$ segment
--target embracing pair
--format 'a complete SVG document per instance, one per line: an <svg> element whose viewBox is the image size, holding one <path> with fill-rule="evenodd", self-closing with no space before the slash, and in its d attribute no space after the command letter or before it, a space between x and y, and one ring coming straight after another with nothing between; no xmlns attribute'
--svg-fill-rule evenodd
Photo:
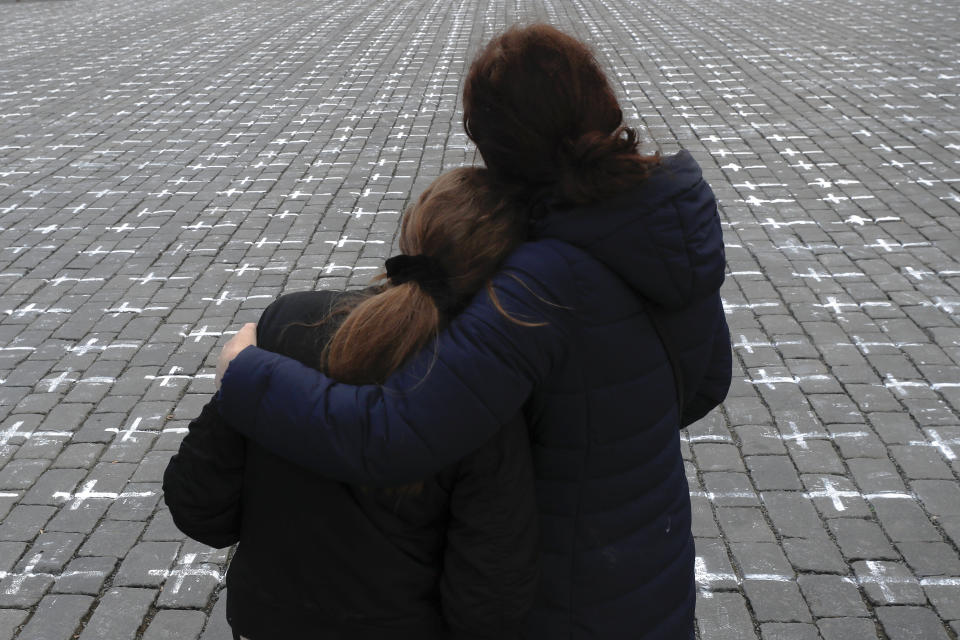
<svg viewBox="0 0 960 640"><path fill-rule="evenodd" d="M196 540L219 547L240 543L228 572L228 618L236 633L252 640L275 638L482 638L687 640L694 637L694 544L679 430L722 402L731 379L730 341L719 294L726 264L716 201L691 155L642 155L603 72L586 45L544 24L509 30L489 43L472 64L464 86L464 124L487 168L463 168L441 175L403 216L399 256L389 259L380 283L359 292L301 292L281 297L225 346L220 362L221 388L195 421L164 476L165 496L177 526Z"/></svg>

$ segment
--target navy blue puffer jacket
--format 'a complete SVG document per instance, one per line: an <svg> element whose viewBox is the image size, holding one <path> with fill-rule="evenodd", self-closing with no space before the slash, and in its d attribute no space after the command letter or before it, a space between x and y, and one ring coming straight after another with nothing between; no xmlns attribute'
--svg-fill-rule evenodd
<svg viewBox="0 0 960 640"><path fill-rule="evenodd" d="M222 383L220 408L232 426L279 455L345 482L390 485L430 475L477 448L521 409L530 424L541 526L541 586L527 634L533 639L692 639L695 592L689 495L680 450L678 428L704 415L725 398L731 375L730 340L719 296L725 265L721 230L715 199L693 158L685 152L664 159L663 166L635 189L603 203L549 212L534 228L533 239L520 247L493 281L498 301L517 322L501 315L487 293L481 293L428 350L381 386L342 385L292 360L250 346L229 367ZM678 407L671 364L649 318L652 308L667 319L668 341L675 346L686 403Z"/></svg>

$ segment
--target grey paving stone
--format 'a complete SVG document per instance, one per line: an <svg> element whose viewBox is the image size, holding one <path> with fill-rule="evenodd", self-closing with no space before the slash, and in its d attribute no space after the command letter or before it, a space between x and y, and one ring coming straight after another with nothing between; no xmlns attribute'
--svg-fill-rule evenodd
<svg viewBox="0 0 960 640"><path fill-rule="evenodd" d="M76 552L82 541L82 537L76 534L57 532L44 532L37 537L26 554L27 558L39 556L34 569L39 572L59 572Z"/></svg>
<svg viewBox="0 0 960 640"><path fill-rule="evenodd" d="M821 640L821 637L816 627L810 624L792 623L766 623L761 626L761 636L762 640Z"/></svg>
<svg viewBox="0 0 960 640"><path fill-rule="evenodd" d="M205 562L194 553L186 553L165 575L165 581L158 600L158 606L164 607L179 608L195 607L200 608L206 607L215 589L219 587L223 580L226 571L220 566L209 562Z"/></svg>
<svg viewBox="0 0 960 640"><path fill-rule="evenodd" d="M858 580L871 602L877 605L896 604L926 604L926 598L920 586L919 582L906 567L898 563L882 561L866 561L862 562L853 562L852 567Z"/></svg>
<svg viewBox="0 0 960 640"><path fill-rule="evenodd" d="M826 537L824 526L811 501L798 492L771 492L762 493L764 507L778 533L785 537L811 538Z"/></svg>
<svg viewBox="0 0 960 640"><path fill-rule="evenodd" d="M144 529L143 522L130 521L102 520L80 549L80 555L101 556L110 556L120 558L124 557L135 543Z"/></svg>
<svg viewBox="0 0 960 640"><path fill-rule="evenodd" d="M186 537L175 525L168 509L163 508L157 510L146 529L143 533L142 540L147 541L182 541Z"/></svg>
<svg viewBox="0 0 960 640"><path fill-rule="evenodd" d="M851 481L844 476L832 475L804 475L800 477L807 489L807 494L812 500L818 511L826 518L843 517L847 518L868 517L871 509Z"/></svg>
<svg viewBox="0 0 960 640"><path fill-rule="evenodd" d="M907 490L905 485L894 465L887 458L877 459L854 458L845 460L854 480L861 491L865 493L903 493Z"/></svg>
<svg viewBox="0 0 960 640"><path fill-rule="evenodd" d="M143 636L143 640L197 640L207 620L207 616L202 611L176 610L160 610L154 617Z"/></svg>
<svg viewBox="0 0 960 640"><path fill-rule="evenodd" d="M856 583L848 578L834 575L802 575L797 578L798 584L808 605L814 616L818 618L841 617L867 617L869 613L861 597Z"/></svg>
<svg viewBox="0 0 960 640"><path fill-rule="evenodd" d="M737 448L732 445L708 443L692 444L693 452L699 469L703 471L744 471L743 461Z"/></svg>
<svg viewBox="0 0 960 640"><path fill-rule="evenodd" d="M881 526L889 537L896 542L929 541L938 541L942 538L927 516L916 502L910 500L894 499L881 499L872 501L871 505Z"/></svg>
<svg viewBox="0 0 960 640"><path fill-rule="evenodd" d="M156 596L156 592L149 589L118 588L111 589L100 599L78 640L99 640L106 638L121 640L133 640L151 604Z"/></svg>
<svg viewBox="0 0 960 640"><path fill-rule="evenodd" d="M835 538L844 557L849 560L866 559L882 559L897 560L900 556L887 539L880 527L872 521L853 518L835 518L827 521L828 526Z"/></svg>
<svg viewBox="0 0 960 640"><path fill-rule="evenodd" d="M0 609L0 639L5 640L12 640L17 629L29 615L28 611L16 609Z"/></svg>
<svg viewBox="0 0 960 640"><path fill-rule="evenodd" d="M796 538L783 539L782 543L784 551L794 568L798 571L825 572L834 573L845 573L848 567L835 544L827 537L810 539Z"/></svg>
<svg viewBox="0 0 960 640"><path fill-rule="evenodd" d="M762 491L769 490L802 490L802 484L792 461L786 456L749 456L745 460L750 472L750 476L757 488Z"/></svg>
<svg viewBox="0 0 960 640"><path fill-rule="evenodd" d="M227 590L223 589L218 592L216 602L210 613L207 623L201 636L201 640L231 640L232 636L232 632L230 627L226 620L226 608Z"/></svg>
<svg viewBox="0 0 960 640"><path fill-rule="evenodd" d="M857 458L887 458L886 447L877 434L873 432L871 428L866 425L840 424L842 425L827 425L826 429L831 434L833 443L838 450L842 458L847 461Z"/></svg>
<svg viewBox="0 0 960 640"><path fill-rule="evenodd" d="M65 593L99 595L103 585L112 573L117 563L116 558L106 557L78 557L71 561L57 578L52 590L59 593Z"/></svg>
<svg viewBox="0 0 960 640"><path fill-rule="evenodd" d="M758 637L754 629L743 597L737 593L717 593L707 597L702 595L698 597L697 606L698 616L697 623L701 637L722 640L756 640Z"/></svg>
<svg viewBox="0 0 960 640"><path fill-rule="evenodd" d="M775 428L769 426L755 425L747 425L734 428L740 440L740 450L743 455L769 455L786 454L786 449ZM730 412L729 402L726 406ZM734 399L739 402L743 399Z"/></svg>
<svg viewBox="0 0 960 640"><path fill-rule="evenodd" d="M54 461L51 466L54 468L72 468L87 469L93 466L95 462L101 454L103 446L93 443L79 443L66 446Z"/></svg>
<svg viewBox="0 0 960 640"><path fill-rule="evenodd" d="M949 467L940 458L938 453L928 448L906 445L891 445L889 450L898 466L902 468L908 479L945 479L949 480L954 477Z"/></svg>
<svg viewBox="0 0 960 640"><path fill-rule="evenodd" d="M831 442L812 440L804 442L802 446L798 443L791 443L788 448L795 465L800 473L817 474L824 474L845 473L846 471L842 461Z"/></svg>
<svg viewBox="0 0 960 640"><path fill-rule="evenodd" d="M180 544L172 542L141 542L131 549L122 562L113 583L123 586L159 586L166 578L166 574L176 557Z"/></svg>
<svg viewBox="0 0 960 640"><path fill-rule="evenodd" d="M772 542L776 540L772 531L765 521L761 510L757 508L739 507L717 507L716 512L720 527L727 539L736 542Z"/></svg>
<svg viewBox="0 0 960 640"><path fill-rule="evenodd" d="M920 607L878 607L877 616L891 640L949 640L943 624L931 610Z"/></svg>
<svg viewBox="0 0 960 640"><path fill-rule="evenodd" d="M877 624L873 619L859 618L829 618L819 620L817 623L824 640L878 640Z"/></svg>
<svg viewBox="0 0 960 640"><path fill-rule="evenodd" d="M753 612L757 619L762 621L793 622L803 622L812 621L812 617L806 603L801 595L796 583L766 578L757 580L749 579L745 575L743 587L751 605Z"/></svg>
<svg viewBox="0 0 960 640"><path fill-rule="evenodd" d="M935 578L929 578L921 582L929 601L939 616L945 620L960 620L960 581L948 578L939 580Z"/></svg>
<svg viewBox="0 0 960 640"><path fill-rule="evenodd" d="M733 590L738 588L738 578L731 564L726 547L722 541L713 539L698 539L695 541L697 556L696 565L698 587L705 595L714 591Z"/></svg>
<svg viewBox="0 0 960 640"><path fill-rule="evenodd" d="M29 488L38 480L50 463L48 460L24 459L10 461L0 469L0 489L9 490L21 490Z"/></svg>
<svg viewBox="0 0 960 640"><path fill-rule="evenodd" d="M22 505L13 508L0 524L0 541L28 541L33 539L41 530L56 510L52 507Z"/></svg>
<svg viewBox="0 0 960 640"><path fill-rule="evenodd" d="M949 545L943 542L904 542L897 544L897 548L913 571L918 576L951 576L960 575L960 559Z"/></svg>
<svg viewBox="0 0 960 640"><path fill-rule="evenodd" d="M759 504L759 497L755 491L749 477L746 473L730 472L710 472L702 474L704 487L711 495L711 501L714 505L727 507L736 506L750 506Z"/></svg>
<svg viewBox="0 0 960 640"><path fill-rule="evenodd" d="M914 490L928 512L939 517L951 517L960 516L960 488L956 481L916 481L911 483Z"/></svg>
<svg viewBox="0 0 960 640"><path fill-rule="evenodd" d="M69 640L75 637L75 632L80 625L81 620L86 614L94 603L94 598L90 596L76 595L55 594L44 597L38 606L34 615L18 636L18 640Z"/></svg>

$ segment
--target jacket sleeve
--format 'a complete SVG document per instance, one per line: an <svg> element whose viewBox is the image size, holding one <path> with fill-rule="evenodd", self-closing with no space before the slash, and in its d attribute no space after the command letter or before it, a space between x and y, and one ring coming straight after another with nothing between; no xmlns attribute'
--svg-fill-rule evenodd
<svg viewBox="0 0 960 640"><path fill-rule="evenodd" d="M480 638L503 640L518 638L527 614L533 605L537 588L539 536L529 435L525 422L518 416L483 446L460 463L451 496L450 519L447 534L440 588L443 616L456 640Z"/></svg>
<svg viewBox="0 0 960 640"><path fill-rule="evenodd" d="M192 538L214 547L225 547L237 543L240 535L242 491L247 442L242 435L227 425L218 408L217 396L202 409L200 416L192 421L176 455L172 457L164 474L163 487L165 499L177 528ZM319 342L332 327L321 326L313 328L307 325L324 321L342 292L296 292L279 298L264 311L257 328L258 343L269 349L301 358L305 362L315 360Z"/></svg>
<svg viewBox="0 0 960 640"><path fill-rule="evenodd" d="M715 318L711 349L707 350L710 354L709 359L703 363L702 374L696 378L686 395L682 413L681 426L685 427L702 418L725 399L731 383L732 373L732 351L729 331L719 294L715 295L705 302L707 312Z"/></svg>
<svg viewBox="0 0 960 640"><path fill-rule="evenodd" d="M547 247L512 260L493 282L499 303L513 318L503 316L487 291L479 293L465 311L457 316L435 341L382 385L355 386L338 383L311 368L252 346L242 351L228 367L220 389L221 409L231 426L277 455L339 481L388 487L411 482L442 470L478 448L518 413L535 384L544 379L565 351L573 312L575 274L556 248Z"/></svg>
<svg viewBox="0 0 960 640"><path fill-rule="evenodd" d="M245 443L243 437L227 426L216 407L216 398L204 406L199 417L192 421L177 453L170 460L163 476L164 498L175 524L183 533L204 544L217 548L227 547L239 541L241 517L241 496L245 451Z"/></svg>

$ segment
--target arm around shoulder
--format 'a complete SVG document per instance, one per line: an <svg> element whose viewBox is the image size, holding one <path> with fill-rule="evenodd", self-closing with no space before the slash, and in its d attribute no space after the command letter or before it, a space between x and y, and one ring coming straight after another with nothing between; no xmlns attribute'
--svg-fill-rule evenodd
<svg viewBox="0 0 960 640"><path fill-rule="evenodd" d="M335 479L358 484L393 485L414 481L436 472L477 449L517 413L535 385L545 377L566 349L570 317L569 273L560 267L544 274L542 269L524 273L522 261L519 270L499 273L494 282L498 302L513 318L505 317L489 294L481 291L466 310L454 319L435 341L382 385L357 386L342 384L291 359L252 346L241 352L226 371L221 388L221 409L231 425L276 454Z"/></svg>

